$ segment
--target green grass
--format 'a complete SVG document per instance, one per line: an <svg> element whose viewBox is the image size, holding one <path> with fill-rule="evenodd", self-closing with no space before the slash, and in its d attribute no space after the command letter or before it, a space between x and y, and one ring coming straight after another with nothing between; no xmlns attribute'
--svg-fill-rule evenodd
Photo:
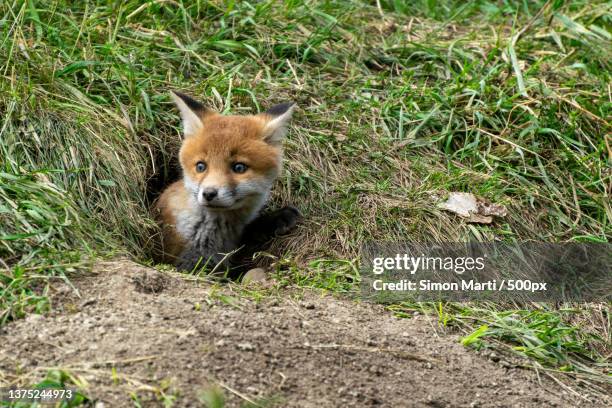
<svg viewBox="0 0 612 408"><path fill-rule="evenodd" d="M91 405L92 400L83 393L82 389L86 387L87 383L81 378L65 370L59 369L48 370L44 378L39 382L33 385L29 386L29 389L52 390L64 390L66 397L53 405L59 408L68 408ZM0 401L7 404L2 406L13 408L37 408L47 405L39 403L22 400L16 402Z"/></svg>
<svg viewBox="0 0 612 408"><path fill-rule="evenodd" d="M395 1L181 2L141 1L87 2L12 0L0 3L0 324L48 308L47 286L85 267L96 257L119 252L147 261L156 231L147 211L157 192L177 174L176 152L180 143L178 116L167 95L170 89L181 89L198 97L220 112L254 113L283 100L295 100L300 107L287 143L285 173L275 189L274 204L295 204L306 216L299 233L280 242L271 252L283 249L283 279L336 292L352 292L357 277L353 269L363 240L415 241L522 240L607 242L612 234L610 188L612 183L611 116L612 4L602 1ZM472 344L510 345L547 367L585 373L603 382L610 371L601 364L610 353L609 307L576 306L577 312L503 310L490 306L451 305L443 307L444 321L457 323L467 334L488 325ZM449 191L468 191L508 206L509 216L491 225L470 225L436 208L436 200Z"/></svg>
<svg viewBox="0 0 612 408"><path fill-rule="evenodd" d="M419 304L402 303L388 306L397 316L410 318L415 311L438 316L439 321L442 325L456 328L465 334L462 340L463 345L480 350L496 350L504 355L524 357L524 365L538 369L545 373L564 373L581 379L596 392L601 392L603 383L609 383L610 364L607 357L610 352L610 339L607 331L610 326L609 309L603 310L599 307L585 307L575 306L557 307L545 304L530 304L527 309L518 309L516 305L503 307L498 304L461 304L457 303Z"/></svg>

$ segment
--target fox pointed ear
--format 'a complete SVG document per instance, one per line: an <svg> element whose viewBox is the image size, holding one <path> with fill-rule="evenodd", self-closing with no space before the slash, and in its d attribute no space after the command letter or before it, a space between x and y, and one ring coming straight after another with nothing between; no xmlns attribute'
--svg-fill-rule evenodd
<svg viewBox="0 0 612 408"><path fill-rule="evenodd" d="M271 145L280 145L287 132L287 128L293 113L297 105L293 102L285 102L271 108L262 114L266 120L263 131L264 140Z"/></svg>
<svg viewBox="0 0 612 408"><path fill-rule="evenodd" d="M178 92L172 91L171 94L172 98L179 109L182 120L185 137L190 137L199 131L203 126L203 121L204 117L209 111L204 105L189 96Z"/></svg>

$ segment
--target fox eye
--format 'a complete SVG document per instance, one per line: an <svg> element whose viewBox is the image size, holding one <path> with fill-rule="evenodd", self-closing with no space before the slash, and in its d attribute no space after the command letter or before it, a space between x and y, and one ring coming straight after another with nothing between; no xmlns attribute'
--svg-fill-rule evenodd
<svg viewBox="0 0 612 408"><path fill-rule="evenodd" d="M232 171L234 171L236 173L244 173L248 168L248 166L246 164L238 162L239 163L234 163L232 166Z"/></svg>
<svg viewBox="0 0 612 408"><path fill-rule="evenodd" d="M207 166L206 165L204 162L200 161L201 162L197 162L196 167L196 172L201 173L205 171Z"/></svg>

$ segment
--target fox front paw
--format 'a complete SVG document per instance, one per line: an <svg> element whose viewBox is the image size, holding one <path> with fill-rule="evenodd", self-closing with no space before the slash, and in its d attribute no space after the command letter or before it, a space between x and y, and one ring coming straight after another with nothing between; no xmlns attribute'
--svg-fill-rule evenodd
<svg viewBox="0 0 612 408"><path fill-rule="evenodd" d="M288 233L295 228L301 216L300 212L294 207L287 206L275 212L275 235L283 235Z"/></svg>

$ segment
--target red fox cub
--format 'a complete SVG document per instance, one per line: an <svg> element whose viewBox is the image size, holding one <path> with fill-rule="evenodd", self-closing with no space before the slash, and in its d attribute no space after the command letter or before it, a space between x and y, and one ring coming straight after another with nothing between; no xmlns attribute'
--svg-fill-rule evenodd
<svg viewBox="0 0 612 408"><path fill-rule="evenodd" d="M154 208L155 216L162 228L160 261L175 264L180 270L189 270L206 265L214 266L223 261L225 266L235 271L241 269L237 262L254 252L258 246L276 235L288 233L295 226L300 215L296 208L288 207L268 213L260 214L270 194L271 188L281 169L282 155L282 145L295 105L291 103L280 104L261 114L245 116L226 116L212 111L190 97L176 92L172 96L181 114L184 134L184 140L179 152L179 159L184 177L166 188L159 198ZM238 253L227 259L225 255L239 249Z"/></svg>

